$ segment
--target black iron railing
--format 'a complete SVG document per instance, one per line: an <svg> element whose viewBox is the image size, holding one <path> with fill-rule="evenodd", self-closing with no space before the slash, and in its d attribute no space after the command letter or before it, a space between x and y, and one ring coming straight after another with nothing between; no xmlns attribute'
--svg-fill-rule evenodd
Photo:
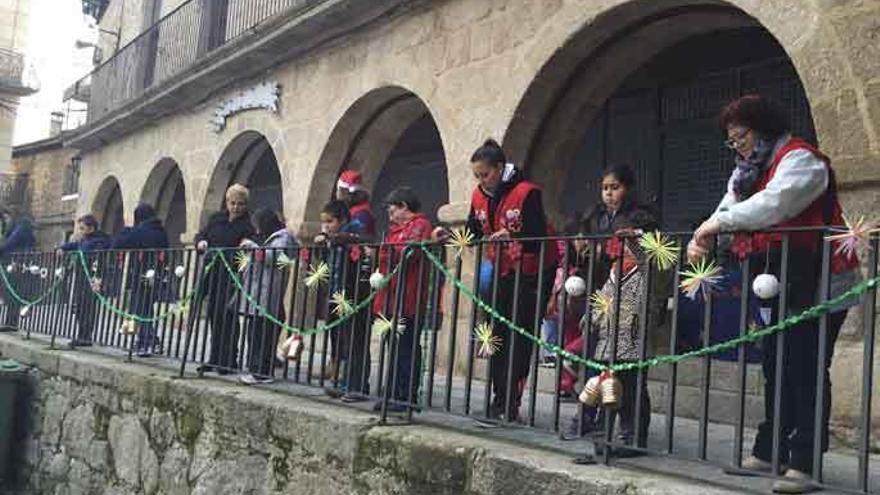
<svg viewBox="0 0 880 495"><path fill-rule="evenodd" d="M757 435L762 454L771 466L794 465L811 472L817 484L856 493L872 493L879 473L871 461L872 407L878 238L855 242L864 254L860 276L845 284L851 299L842 298L835 278L842 270L826 231L813 233L815 248L804 248L805 231L790 231L769 238L770 250L761 250L758 240L717 245L713 255L718 265L690 297L678 288L693 281L683 258L687 233L668 235L679 248L662 270L636 238L579 237L472 243L469 247L438 244L313 246L279 249L99 251L79 254L17 253L2 262L3 299L0 320L29 337L39 333L53 345L95 346L134 356L167 358L185 372L239 374L248 383L278 381L321 387L347 401L373 400L382 419L397 412L408 418L427 410L473 418L483 425L544 430L550 434L587 439L604 462L632 454L662 455L718 464L738 472ZM846 311L862 324L861 401L848 409L854 442L826 455L830 390L828 365ZM768 294L752 288L756 276L771 273L782 287L778 295ZM756 393L766 401L766 416L748 419L746 399ZM713 406L720 369L732 390L723 407ZM599 387L598 408L573 401L574 396L590 399L590 387ZM677 393L688 385L699 389L685 409ZM763 366L765 387L746 384ZM541 328L555 322L558 332L544 335ZM848 301L853 307L831 306L829 300ZM825 469L828 456L834 457L833 469Z"/></svg>
<svg viewBox="0 0 880 495"><path fill-rule="evenodd" d="M156 86L181 73L211 51L250 31L268 19L284 14L294 7L308 4L309 0L188 0L172 11L120 49L95 69L72 86L74 93L69 97L89 102L88 121L93 122L141 95L150 88Z"/></svg>

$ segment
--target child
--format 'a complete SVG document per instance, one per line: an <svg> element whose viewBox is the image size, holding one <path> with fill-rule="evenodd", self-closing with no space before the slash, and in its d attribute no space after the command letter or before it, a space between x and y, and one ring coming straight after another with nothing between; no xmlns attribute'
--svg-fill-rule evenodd
<svg viewBox="0 0 880 495"><path fill-rule="evenodd" d="M623 255L612 262L609 275L598 296L612 303L604 311L599 304L594 305L590 318L595 336L595 350L592 356L598 361L608 363L612 362L640 361L642 348L647 345L647 337L641 334L640 312L645 294L646 273L649 268L636 236L630 235L623 240ZM650 403L647 386L647 373L643 370L626 370L615 373L622 386L622 396L617 414L620 418L620 440L627 445L645 446L650 418ZM642 374L640 417L635 418L638 380ZM634 231L640 226L628 222L620 226ZM615 297L619 293L620 300L618 313L615 319ZM632 455L635 451L620 451L618 455ZM640 424L639 437L635 438L637 420Z"/></svg>
<svg viewBox="0 0 880 495"><path fill-rule="evenodd" d="M325 205L320 215L322 233L315 237L315 243L326 245L329 249L329 262L331 269L329 294L342 293L349 300L356 297L352 304L358 304L369 296L370 291L369 284L363 282L360 259L361 255L359 247L353 244L361 240L365 227L361 221L351 218L348 206L342 200L333 200ZM364 399L369 392L369 383L370 359L367 327L369 318L369 311L364 309L340 327L330 332L331 344L331 369L330 377L339 381L337 385L324 390L330 397L339 398L346 402L353 402ZM330 310L330 322L340 317L333 306Z"/></svg>
<svg viewBox="0 0 880 495"><path fill-rule="evenodd" d="M648 208L637 203L635 186L636 182L635 172L626 164L616 164L605 169L602 175L600 186L601 191L600 202L592 211L581 220L580 233L598 236L609 236L621 229L623 225L635 224L647 230L656 229L656 222L653 215ZM586 257L582 262L581 276L586 280L589 263L589 256L593 255L593 286L587 290L594 290L604 285L608 278L613 259L605 249L605 239L591 243L587 240L584 246ZM582 418L572 417L562 436L563 440L574 440L595 429L597 416L593 408L584 408ZM565 343L566 350L579 355L583 353L583 335ZM562 379L573 382L576 378L571 367L567 367ZM591 245L596 247L590 250Z"/></svg>
<svg viewBox="0 0 880 495"><path fill-rule="evenodd" d="M392 277L385 289L379 291L373 302L373 313L383 315L393 321L396 313L398 326L403 331L397 335L396 357L393 361L394 384L392 402L388 404L387 411L402 412L411 407L417 396L419 377L416 371L414 383L410 383L411 371L420 369L421 359L421 348L418 335L422 321L427 315L428 278L424 277L419 288L420 264L427 263L417 248L407 248L407 244L431 239L432 225L426 216L420 212L421 202L409 187L401 187L392 191L385 200L390 223L389 230L378 256L380 274L390 274L407 251L412 253L406 261L400 308L393 307L397 304L398 276ZM374 410L381 410L381 401L376 403ZM427 265L423 273L429 273Z"/></svg>
<svg viewBox="0 0 880 495"><path fill-rule="evenodd" d="M285 226L279 213L268 209L258 209L252 218L257 231L253 239L245 239L241 241L241 247L253 250L247 253L252 259L246 270L241 276L245 289L254 301L262 307L262 311L244 297L233 295L229 303L239 306L240 312L250 317L248 356L248 373L241 376L240 381L245 384L270 383L273 369L273 355L281 328L266 316L271 315L279 321L285 321L283 299L287 282L287 272L276 270L276 261L281 254L291 257L298 244L295 238Z"/></svg>

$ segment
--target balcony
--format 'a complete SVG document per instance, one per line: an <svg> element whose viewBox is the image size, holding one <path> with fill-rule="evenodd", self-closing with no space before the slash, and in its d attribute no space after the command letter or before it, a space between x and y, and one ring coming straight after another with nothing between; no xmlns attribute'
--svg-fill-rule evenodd
<svg viewBox="0 0 880 495"><path fill-rule="evenodd" d="M26 62L22 53L6 49L0 48L0 93L11 94L15 96L26 96L39 90L40 85L33 66Z"/></svg>
<svg viewBox="0 0 880 495"><path fill-rule="evenodd" d="M367 2L351 0L190 0L168 14L75 84L65 96L69 99L89 102L87 123L69 142L80 149L89 149L134 130L147 123L198 103L208 95L256 74L314 48L327 40L337 37L385 14L406 0L378 0Z"/></svg>

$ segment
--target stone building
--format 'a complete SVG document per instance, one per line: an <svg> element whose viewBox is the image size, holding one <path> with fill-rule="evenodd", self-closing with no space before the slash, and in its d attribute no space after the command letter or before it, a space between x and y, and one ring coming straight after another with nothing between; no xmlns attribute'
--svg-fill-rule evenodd
<svg viewBox="0 0 880 495"><path fill-rule="evenodd" d="M38 83L32 70L25 61L24 56L29 16L29 0L0 2L0 172L7 172L11 153L11 146L18 99L34 92L38 87Z"/></svg>
<svg viewBox="0 0 880 495"><path fill-rule="evenodd" d="M14 147L12 153L11 171L19 177L24 178L27 192L27 209L33 219L34 232L39 250L51 250L69 238L73 231L74 215L76 210L79 160L74 149L63 147L64 134L57 134L53 137Z"/></svg>
<svg viewBox="0 0 880 495"><path fill-rule="evenodd" d="M423 196L432 216L451 223L463 220L474 183L467 161L472 150L491 135L502 142L513 161L544 187L546 207L557 220L597 199L595 179L603 164L625 160L638 168L641 198L656 205L665 229L685 229L708 213L720 197L732 163L714 120L721 105L738 95L756 91L776 98L787 106L796 130L832 156L845 208L854 216L880 209L880 43L880 2L849 0L380 0L190 1L130 0L109 2L101 26L121 33L121 43L81 84L90 101L88 123L64 141L83 155L77 213L95 212L112 232L140 201L153 202L178 241L187 242L222 201L223 191L233 181L251 186L257 205L278 208L304 232L313 231L321 205L332 195L337 174L345 168L361 170L376 201L397 184L413 185ZM836 418L854 419L860 372L835 370ZM839 343L837 364L863 352L857 338Z"/></svg>

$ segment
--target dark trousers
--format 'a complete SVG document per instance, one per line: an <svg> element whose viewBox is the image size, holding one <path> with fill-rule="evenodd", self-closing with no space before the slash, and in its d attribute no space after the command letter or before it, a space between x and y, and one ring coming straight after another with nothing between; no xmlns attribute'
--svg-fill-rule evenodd
<svg viewBox="0 0 880 495"><path fill-rule="evenodd" d="M93 295L89 287L76 287L78 295L76 304L77 334L75 339L77 343L91 343L95 325L97 306Z"/></svg>
<svg viewBox="0 0 880 495"><path fill-rule="evenodd" d="M817 371L825 374L825 386L823 392L822 451L827 450L828 437L827 424L830 412L831 390L829 370L833 353L833 348L846 314L846 310L829 314L826 336L827 354L818 367L818 319L809 320L783 331L784 344L781 363L782 369L780 412L780 461L801 472L812 473ZM816 293L819 286L819 260L816 253L804 249L792 248L789 255L787 304L792 315L816 304ZM765 418L759 426L753 449L753 456L770 462L772 455L774 405L777 344L777 335L771 335L762 340L762 369L764 377L764 394ZM765 270L778 276L781 272L780 254L772 250L770 255L760 254L754 265L759 271L769 259L769 264ZM772 309L771 323L778 321L778 299L761 302L764 306Z"/></svg>
<svg viewBox="0 0 880 495"><path fill-rule="evenodd" d="M6 314L3 322L3 326L14 328L18 329L21 307L17 301L7 289L5 284L0 284L0 290L2 290L3 299L6 307ZM6 277L10 285L21 293L22 289L21 278L17 269L10 273L8 273ZM5 259L0 268L4 269L9 262Z"/></svg>
<svg viewBox="0 0 880 495"><path fill-rule="evenodd" d="M643 370L626 370L615 373L622 385L622 394L620 407L612 417L612 422L615 415L619 418L619 437L624 443L629 444L636 442L636 447L645 447L646 443L651 416L650 401L647 385L647 373ZM638 378L640 373L642 375L641 404L638 418L636 418L636 406L638 397ZM639 436L635 439L636 431L636 421L640 422Z"/></svg>
<svg viewBox="0 0 880 495"><path fill-rule="evenodd" d="M346 391L365 395L369 395L369 383L371 368L370 343L370 308L366 307L350 318L338 328L331 331L331 340L333 347L333 358L337 363L345 362L344 374L340 375L341 387ZM360 299L365 299L369 294L370 289L367 287L359 289ZM330 321L334 321L337 317L332 317Z"/></svg>
<svg viewBox="0 0 880 495"><path fill-rule="evenodd" d="M785 338L782 363L781 405L780 416L780 461L801 472L811 473L814 451L816 389L819 335L819 320L811 320L784 332ZM759 426L753 449L753 456L766 461L771 461L773 431L777 338L775 334L762 339L763 361L765 418ZM826 452L828 445L828 424L831 402L830 367L835 343L847 312L841 311L829 314L826 332L826 354L823 367L820 372L824 373L824 386L822 395L823 417L820 431L822 452Z"/></svg>
<svg viewBox="0 0 880 495"><path fill-rule="evenodd" d="M398 336L395 343L395 355L392 381L393 400L415 405L418 400L417 396L421 375L422 350L420 341L421 325L417 324L413 318L406 318L401 322L405 326L403 333Z"/></svg>
<svg viewBox="0 0 880 495"><path fill-rule="evenodd" d="M129 311L133 314L144 319L152 319L154 310L153 307L155 300L150 290L143 291L132 291L129 306ZM135 351L148 353L152 352L156 343L155 326L154 322L137 321L136 324L138 329L135 344Z"/></svg>
<svg viewBox="0 0 880 495"><path fill-rule="evenodd" d="M209 293L206 297L206 303L207 319L211 328L209 364L223 369L230 370L238 368L238 343L240 336L240 330L237 312L230 309L229 304L230 299L236 290L228 280L225 273L216 273L207 279Z"/></svg>
<svg viewBox="0 0 880 495"><path fill-rule="evenodd" d="M490 359L490 373L491 385L494 396L492 404L495 413L503 413L510 418L517 417L525 382L528 376L533 348L532 341L499 322L493 324L493 335L500 339L500 348ZM515 324L534 333L536 316L537 309L542 313L549 297L549 286L552 282L552 275L544 275L545 286L540 303L536 304L538 288L537 276L520 275L519 292L515 294L515 275L512 274L498 279L498 290L495 306L501 314L513 320ZM514 299L516 299L517 307L513 308ZM511 387L508 400L508 386Z"/></svg>
<svg viewBox="0 0 880 495"><path fill-rule="evenodd" d="M248 357L248 371L253 374L267 377L271 375L274 368L273 364L274 354L280 330L279 326L263 316L256 315L250 318ZM283 321L284 317L282 313L278 319Z"/></svg>

